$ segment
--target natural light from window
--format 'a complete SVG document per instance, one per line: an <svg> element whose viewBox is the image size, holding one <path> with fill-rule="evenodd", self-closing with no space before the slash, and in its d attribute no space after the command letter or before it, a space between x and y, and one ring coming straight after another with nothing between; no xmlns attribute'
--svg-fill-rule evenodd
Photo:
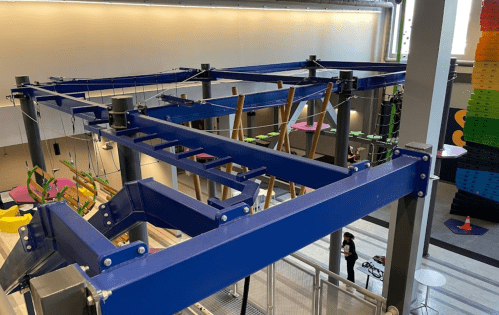
<svg viewBox="0 0 499 315"><path fill-rule="evenodd" d="M465 53L466 44L471 8L472 0L458 0L456 23L453 41L452 51L452 55L464 55ZM401 51L403 60L408 55L410 39L414 10L415 0L406 0L406 11L402 44L402 49ZM396 21L392 46L392 53L397 55L398 35L400 12L403 5L398 5L396 11Z"/></svg>

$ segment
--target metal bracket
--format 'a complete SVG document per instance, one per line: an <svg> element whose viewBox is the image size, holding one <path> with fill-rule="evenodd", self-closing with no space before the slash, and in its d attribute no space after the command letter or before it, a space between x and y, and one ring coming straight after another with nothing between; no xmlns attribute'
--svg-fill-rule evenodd
<svg viewBox="0 0 499 315"><path fill-rule="evenodd" d="M412 195L422 198L426 197L428 188L428 184L430 179L431 155L427 153L419 151L396 148L393 155L393 160L394 160L404 155L420 159L418 172L419 176L419 180L416 184L416 188L412 193Z"/></svg>
<svg viewBox="0 0 499 315"><path fill-rule="evenodd" d="M364 169L369 169L370 167L371 166L369 161L368 160L364 160L359 162L358 162L351 165L350 164L348 176L349 175L350 176L361 171L366 170Z"/></svg>
<svg viewBox="0 0 499 315"><path fill-rule="evenodd" d="M18 231L20 236L20 241L22 245L25 252L30 252L36 249L37 245L43 241L43 239L39 240L37 240L35 236L39 235L33 231L33 229L30 224L28 224L23 226L19 227ZM43 238L45 238L45 236L43 233Z"/></svg>
<svg viewBox="0 0 499 315"><path fill-rule="evenodd" d="M223 225L235 220L236 219L244 216L249 215L249 205L245 203L240 203L228 208L227 208L222 211L219 211L216 216L217 219L220 223L220 225Z"/></svg>

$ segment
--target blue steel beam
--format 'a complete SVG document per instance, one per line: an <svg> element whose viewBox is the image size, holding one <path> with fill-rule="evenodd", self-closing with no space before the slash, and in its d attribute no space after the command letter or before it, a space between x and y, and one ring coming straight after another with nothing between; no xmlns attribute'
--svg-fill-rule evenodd
<svg viewBox="0 0 499 315"><path fill-rule="evenodd" d="M136 110L127 115L130 129L135 127L147 129L149 133L161 134L165 140L178 140L180 144L189 148L203 148L205 153L220 158L231 157L233 162L254 169L265 166L267 174L316 189L345 178L348 174L348 170L344 168L264 148L194 129L139 114ZM113 136L112 140L155 157L154 151L148 151L150 146L143 144L133 144L133 140ZM192 162L196 167L200 164L190 160L175 160L167 163L182 162L186 164L176 166L190 171ZM217 180L226 181L226 176L230 175L222 171L224 175L220 175L216 178L208 178L238 190L238 188ZM204 177L221 172L215 169L203 170L195 172ZM101 131L103 136L108 137L109 132Z"/></svg>
<svg viewBox="0 0 499 315"><path fill-rule="evenodd" d="M390 72L398 72L406 70L406 64L398 63L384 63L362 62L352 62L330 61L326 61L318 60L317 63L309 62L310 67L311 66L315 65L315 67L320 68L344 70L365 71Z"/></svg>
<svg viewBox="0 0 499 315"><path fill-rule="evenodd" d="M271 82L276 83L279 81L283 81L283 84L296 85L307 85L319 83L326 83L337 81L333 78L313 77L299 77L282 75L278 75L260 74L239 72L211 70L210 75L215 78L226 79L239 80L253 82Z"/></svg>
<svg viewBox="0 0 499 315"><path fill-rule="evenodd" d="M356 90L364 91L389 86L397 85L405 83L405 77L406 71L400 71L402 72L397 72L386 74L379 75L357 79L357 83Z"/></svg>
<svg viewBox="0 0 499 315"><path fill-rule="evenodd" d="M225 68L220 70L227 71L247 73L263 73L280 72L303 69L307 66L308 62L292 62L288 63L273 64L265 65L259 65L253 66L239 67Z"/></svg>
<svg viewBox="0 0 499 315"><path fill-rule="evenodd" d="M93 79L76 79L68 81L55 81L44 85L40 85L40 88L60 93L85 92L100 90L112 90L130 87L173 83L182 82L201 72L201 70L191 70L187 71L179 71L171 73L163 73L122 77ZM191 80L195 81L197 79L193 77Z"/></svg>
<svg viewBox="0 0 499 315"><path fill-rule="evenodd" d="M362 171L350 177L252 216L247 216L175 246L115 268L90 279L90 283L98 290L110 290L113 294L101 306L103 314L111 315L129 313L152 313L173 314L284 257L354 221L361 218L379 208L413 192L417 189L422 160L411 156L404 156L372 169ZM425 163L425 173L429 172L429 163ZM166 282L174 285L164 286Z"/></svg>
<svg viewBox="0 0 499 315"><path fill-rule="evenodd" d="M167 102L171 101L175 104L149 108L147 110L147 115L151 117L162 119L177 123L181 123L200 119L216 117L232 114L236 110L238 96L233 96L208 99L200 101L186 100L182 100L193 104L191 105L177 105L182 102L176 97L163 95L161 99ZM282 89L255 93L245 94L244 112L284 105L287 100L288 90ZM294 102L300 102L324 97L327 88L327 84L316 84L296 87ZM335 86L332 91L337 91Z"/></svg>

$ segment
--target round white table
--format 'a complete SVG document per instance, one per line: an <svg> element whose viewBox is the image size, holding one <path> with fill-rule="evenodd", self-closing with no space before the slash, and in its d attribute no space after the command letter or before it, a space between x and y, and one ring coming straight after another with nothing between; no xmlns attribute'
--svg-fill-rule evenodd
<svg viewBox="0 0 499 315"><path fill-rule="evenodd" d="M428 301L430 289L432 287L439 287L445 285L446 281L445 277L439 273L435 271L427 269L420 269L415 272L415 280L421 284L427 286L426 298L424 303L418 308L411 310L413 311L421 308L425 308L428 315L428 308L429 308L439 313L438 311L428 306Z"/></svg>

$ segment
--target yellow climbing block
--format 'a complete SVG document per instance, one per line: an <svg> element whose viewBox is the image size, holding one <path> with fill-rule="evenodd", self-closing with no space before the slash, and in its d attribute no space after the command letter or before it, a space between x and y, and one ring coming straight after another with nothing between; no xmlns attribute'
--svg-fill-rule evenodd
<svg viewBox="0 0 499 315"><path fill-rule="evenodd" d="M91 192L85 188L83 187L78 188L79 192L86 196L90 198L94 198L92 197L94 196L92 192Z"/></svg>
<svg viewBox="0 0 499 315"><path fill-rule="evenodd" d="M11 217L15 216L19 213L19 209L17 205L13 206L8 209L4 210L0 209L0 219L4 217Z"/></svg>
<svg viewBox="0 0 499 315"><path fill-rule="evenodd" d="M0 218L0 232L9 233L17 233L19 228L20 227L27 224L31 221L32 217L31 214L26 214L23 216L18 216L4 217Z"/></svg>

